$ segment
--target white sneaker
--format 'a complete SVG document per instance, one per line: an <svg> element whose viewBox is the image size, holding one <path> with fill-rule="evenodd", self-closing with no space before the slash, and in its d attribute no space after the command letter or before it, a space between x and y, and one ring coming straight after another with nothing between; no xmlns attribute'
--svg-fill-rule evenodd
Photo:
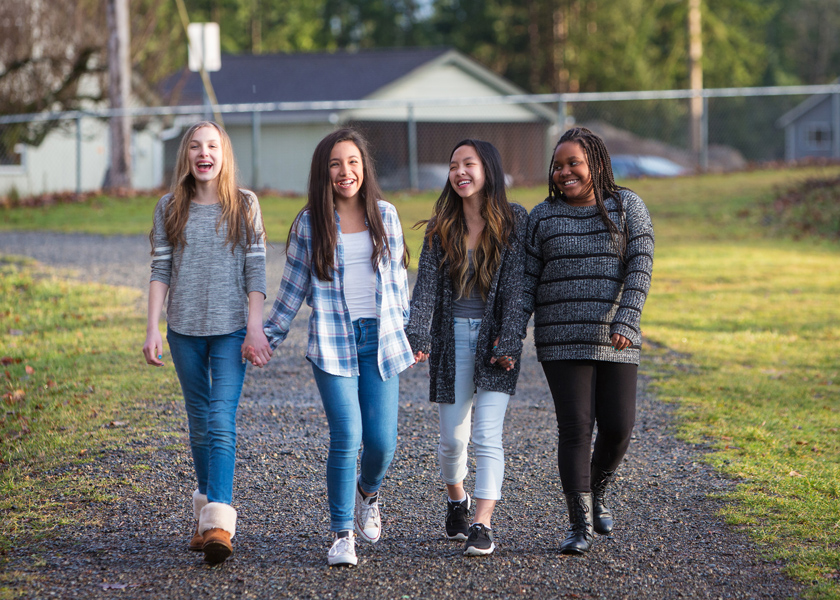
<svg viewBox="0 0 840 600"><path fill-rule="evenodd" d="M362 495L357 484L356 490L354 522L356 532L360 538L370 543L375 543L380 540L381 532L381 521L378 503L379 493L366 498Z"/></svg>
<svg viewBox="0 0 840 600"><path fill-rule="evenodd" d="M355 550L355 537L352 531L348 531L346 537L335 537L332 545L328 553L328 565L333 566L356 566L358 561Z"/></svg>

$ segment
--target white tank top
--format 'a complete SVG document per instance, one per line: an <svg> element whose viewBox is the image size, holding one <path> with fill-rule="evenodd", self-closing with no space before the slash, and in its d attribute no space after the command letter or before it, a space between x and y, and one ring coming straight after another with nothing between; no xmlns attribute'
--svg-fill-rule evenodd
<svg viewBox="0 0 840 600"><path fill-rule="evenodd" d="M341 234L344 254L344 292L346 304L353 322L361 318L376 318L376 277L371 262L371 257L373 250L373 244L368 230L355 233Z"/></svg>

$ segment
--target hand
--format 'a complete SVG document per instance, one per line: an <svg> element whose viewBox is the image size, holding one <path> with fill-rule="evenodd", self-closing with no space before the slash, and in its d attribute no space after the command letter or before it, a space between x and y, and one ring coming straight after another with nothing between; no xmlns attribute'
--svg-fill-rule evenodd
<svg viewBox="0 0 840 600"><path fill-rule="evenodd" d="M490 358L490 363L496 365L509 371L515 366L516 360L509 356L496 357L494 356ZM498 336L494 342L493 348L496 349L500 340Z"/></svg>
<svg viewBox="0 0 840 600"><path fill-rule="evenodd" d="M611 336L611 344L615 350L620 351L631 346L631 341L625 337L621 335L616 333Z"/></svg>
<svg viewBox="0 0 840 600"><path fill-rule="evenodd" d="M426 361L428 357L428 354L419 351L414 353L414 356L415 364L418 364ZM412 367L415 365L411 365Z"/></svg>
<svg viewBox="0 0 840 600"><path fill-rule="evenodd" d="M160 367L164 365L162 361L163 351L163 347L162 338L159 330L156 329L147 333L147 337L143 347L143 352L146 362L150 365Z"/></svg>
<svg viewBox="0 0 840 600"><path fill-rule="evenodd" d="M248 360L255 366L261 368L268 363L272 356L273 352L262 328L255 328L253 331L249 329L241 348L243 360Z"/></svg>

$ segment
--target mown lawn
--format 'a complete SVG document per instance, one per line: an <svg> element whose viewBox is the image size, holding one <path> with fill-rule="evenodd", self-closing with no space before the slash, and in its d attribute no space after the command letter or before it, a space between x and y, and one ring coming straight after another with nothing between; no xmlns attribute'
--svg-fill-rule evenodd
<svg viewBox="0 0 840 600"><path fill-rule="evenodd" d="M784 560L789 574L807 583L809 597L840 599L840 302L840 244L817 240L771 237L762 208L777 187L815 176L837 177L840 168L777 170L627 183L647 201L656 231L657 245L653 286L642 322L648 345L642 366L660 399L677 404L680 436L703 447L711 464L740 482L724 510L729 523L748 532L768 556ZM127 433L142 436L145 406L178 397L175 385L156 391L154 403L147 396L151 381L135 347L122 346L115 323L143 331L143 317L131 292L68 283L22 265L3 267L0 341L7 359L0 461L0 508L12 517L4 520L0 542L29 522L47 530L59 513L23 499L44 482L38 473L64 459L80 460L78 445L127 432L106 426L133 406L137 428ZM146 234L156 198L125 200L101 198L82 204L4 211L0 228L91 232L107 234ZM429 215L435 194L390 196L399 210L416 264L421 233L409 227ZM302 199L261 198L269 239L281 245ZM530 208L542 199L543 189L513 189L510 198ZM8 510L12 504L29 507L23 513ZM46 326L62 335L54 344ZM125 369L108 369L116 359ZM72 306L54 299L69 296ZM60 430L59 441L47 440Z"/></svg>

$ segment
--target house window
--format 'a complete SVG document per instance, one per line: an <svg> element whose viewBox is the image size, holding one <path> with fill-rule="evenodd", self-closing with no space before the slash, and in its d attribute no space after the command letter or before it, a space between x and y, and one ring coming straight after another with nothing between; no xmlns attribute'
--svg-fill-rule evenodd
<svg viewBox="0 0 840 600"><path fill-rule="evenodd" d="M831 124L824 122L814 122L805 125L805 142L807 150L826 150L831 148L832 140L832 133Z"/></svg>
<svg viewBox="0 0 840 600"><path fill-rule="evenodd" d="M0 125L0 168L9 167L22 167L24 163L25 145L15 141L9 136L3 136L4 128Z"/></svg>

